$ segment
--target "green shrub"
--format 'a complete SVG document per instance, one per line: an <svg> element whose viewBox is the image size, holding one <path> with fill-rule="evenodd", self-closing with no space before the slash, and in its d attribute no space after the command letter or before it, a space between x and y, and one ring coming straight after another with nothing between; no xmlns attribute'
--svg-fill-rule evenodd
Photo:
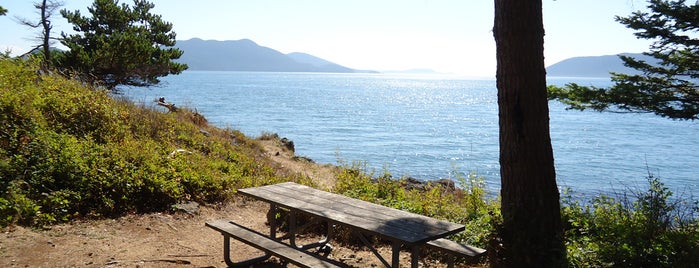
<svg viewBox="0 0 699 268"><path fill-rule="evenodd" d="M186 109L171 113L163 113L149 107L137 106L126 100L113 97L103 90L86 87L80 83L54 75L43 75L37 72L37 66L33 61L0 59L0 227L9 224L40 225L66 221L78 217L93 217L116 216L131 212L165 211L178 201L220 202L230 198L239 187L249 187L292 179L308 182L307 178L279 178L261 155L261 147L238 131L224 130L209 126L200 114Z"/></svg>
<svg viewBox="0 0 699 268"><path fill-rule="evenodd" d="M585 204L568 196L564 198L563 217L567 225L566 234L569 259L572 267L692 267L699 262L699 220L693 212L697 209L696 205L681 205L679 199L672 199L672 192L653 176L648 176L649 188L644 192L632 192L631 198L626 194L619 194L615 197L599 196Z"/></svg>
<svg viewBox="0 0 699 268"><path fill-rule="evenodd" d="M499 206L496 201L488 197L485 188L484 179L471 174L466 178L457 178L459 185L457 190L448 189L439 184L427 184L424 189L407 189L405 179L393 179L390 173L386 172L374 179L373 174L366 171L366 164L361 162L355 162L350 165L346 165L336 177L336 184L333 191L347 196L427 216L463 224L467 226L465 231L451 237L452 239L485 248L492 233L492 220L496 219L499 214Z"/></svg>

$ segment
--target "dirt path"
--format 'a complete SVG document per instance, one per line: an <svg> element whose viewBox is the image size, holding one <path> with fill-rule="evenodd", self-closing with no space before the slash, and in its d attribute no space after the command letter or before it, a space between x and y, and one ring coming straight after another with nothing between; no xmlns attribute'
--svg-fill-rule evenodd
<svg viewBox="0 0 699 268"><path fill-rule="evenodd" d="M229 218L250 226L264 226L263 217L257 217L257 211L263 211L262 204L254 203L245 203L241 201L223 208L200 208L199 214L193 215L184 213L168 214L130 215L118 219L83 222L54 226L50 229L40 231L19 227L10 228L4 231L0 243L0 267L170 267L179 266L202 267L222 267L222 238L217 232L213 232L203 225L207 219ZM236 253L242 256L253 255L253 251L244 247L236 247Z"/></svg>
<svg viewBox="0 0 699 268"><path fill-rule="evenodd" d="M216 219L230 219L261 232L267 232L268 228L264 220L268 206L264 203L240 199L225 207L215 208L201 207L198 214L192 215L181 212L172 214L129 215L118 219L83 222L55 226L47 230L36 230L20 227L5 228L0 236L0 267L224 267L222 247L223 238L220 234L204 226L204 221ZM329 257L356 267L380 267L380 262L366 249L355 249L334 245L334 250ZM260 252L233 240L233 258L243 259L258 256ZM386 258L390 257L390 248L385 247L378 249ZM281 267L273 258L266 267ZM409 263L408 253L403 253L401 263ZM307 237L306 239L317 239L320 237ZM437 267L436 263L432 263L429 267Z"/></svg>
<svg viewBox="0 0 699 268"><path fill-rule="evenodd" d="M238 198L230 203L216 207L200 207L197 214L191 214L180 212L169 214L161 213L141 215L128 215L120 218L72 223L54 226L46 230L36 230L20 227L9 227L0 231L0 267L225 267L223 260L223 236L203 225L207 220L220 219L230 219L264 233L268 232L265 217L268 205L264 203ZM314 179L322 188L329 189L332 185L333 173L336 167L319 165L306 161L294 161L293 152L285 150L274 141L263 141L263 145L272 158L289 173L301 173ZM381 264L371 252L363 248L348 248L337 244L329 257L355 267L381 267ZM232 257L242 259L258 256L260 252L234 240ZM444 267L433 261L424 261L421 266L430 267ZM380 253L390 259L390 248L379 248ZM408 253L403 253L401 263L406 264L410 263ZM281 267L273 258L265 267Z"/></svg>

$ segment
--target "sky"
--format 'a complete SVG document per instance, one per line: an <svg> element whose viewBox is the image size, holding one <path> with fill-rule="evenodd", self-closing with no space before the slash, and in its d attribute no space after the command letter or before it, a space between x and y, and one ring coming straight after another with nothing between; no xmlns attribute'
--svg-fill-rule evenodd
<svg viewBox="0 0 699 268"><path fill-rule="evenodd" d="M284 53L303 52L355 69L387 71L415 69L431 69L440 72L472 76L494 76L496 67L495 44L492 33L494 6L491 0L247 0L150 0L156 5L152 11L173 24L178 40L197 38L208 40L229 40L250 39L258 44ZM647 50L651 42L647 40L638 40L629 29L614 20L615 15L627 16L635 11L644 9L647 3L639 0L542 0L545 32L545 62L547 66L571 57L610 55L626 52L642 52ZM38 33L17 23L17 17L32 19L38 18L31 0L0 0L0 5L9 11L7 15L0 18L0 50L10 50L20 54L31 48ZM64 0L66 10L80 10L85 15L93 0ZM54 35L58 36L61 31L70 32L72 27L58 14L54 14ZM121 0L121 3L133 4L131 0Z"/></svg>

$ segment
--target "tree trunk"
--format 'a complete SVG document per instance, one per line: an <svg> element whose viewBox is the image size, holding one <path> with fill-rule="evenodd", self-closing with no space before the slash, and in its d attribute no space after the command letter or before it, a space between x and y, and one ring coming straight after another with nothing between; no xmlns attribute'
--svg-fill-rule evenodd
<svg viewBox="0 0 699 268"><path fill-rule="evenodd" d="M44 47L44 64L46 68L50 64L48 64L51 59L51 48L49 43L49 39L51 35L51 23L48 18L49 14L47 14L46 5L46 0L43 0L41 7L41 24L44 28L42 39Z"/></svg>
<svg viewBox="0 0 699 268"><path fill-rule="evenodd" d="M42 43L44 59L43 62L43 67L47 72L50 68L51 57L50 46L50 36L52 28L49 18L51 15L51 10L58 4L50 3L48 4L52 6L47 6L47 0L43 0L40 9L41 14L42 36Z"/></svg>
<svg viewBox="0 0 699 268"><path fill-rule="evenodd" d="M497 77L500 136L501 191L503 224L501 233L503 258L501 264L510 267L560 267L566 265L566 257L561 220L559 195L556 182L553 155L549 130L549 117L543 49L544 30L543 25L541 0L495 0L495 13L494 34L497 50Z"/></svg>

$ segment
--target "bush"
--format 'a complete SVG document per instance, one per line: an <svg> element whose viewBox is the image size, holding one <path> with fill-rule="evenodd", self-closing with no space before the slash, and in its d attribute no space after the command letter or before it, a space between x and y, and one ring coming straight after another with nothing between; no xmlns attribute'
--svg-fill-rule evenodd
<svg viewBox="0 0 699 268"><path fill-rule="evenodd" d="M566 225L566 235L569 261L573 267L692 267L699 263L699 220L696 216L697 204L684 204L678 199L672 199L672 192L653 176L648 176L649 188L644 192L632 192L632 198L625 194L617 194L616 197L600 196L584 204L569 197L564 198L563 215Z"/></svg>
<svg viewBox="0 0 699 268"><path fill-rule="evenodd" d="M394 208L449 221L463 224L467 226L465 231L451 237L451 239L480 247L485 247L493 230L491 221L499 215L499 203L487 196L483 178L471 174L467 178L457 177L460 186L456 189L449 189L440 184L434 183L428 183L422 188L413 188L407 187L406 178L400 179L394 179L390 173L386 172L374 178L373 174L366 171L366 165L360 162L356 162L344 167L336 177L336 184L333 192Z"/></svg>
<svg viewBox="0 0 699 268"><path fill-rule="evenodd" d="M150 107L137 106L126 100L113 98L107 91L86 87L80 83L54 75L43 75L37 72L37 65L31 60L0 59L0 155L0 226L11 224L40 225L66 221L78 217L117 216L132 212L165 211L178 201L220 202L230 198L238 187L247 187L283 181L261 156L260 147L239 132L210 127L201 115L186 109L180 109L174 113L161 113Z"/></svg>

